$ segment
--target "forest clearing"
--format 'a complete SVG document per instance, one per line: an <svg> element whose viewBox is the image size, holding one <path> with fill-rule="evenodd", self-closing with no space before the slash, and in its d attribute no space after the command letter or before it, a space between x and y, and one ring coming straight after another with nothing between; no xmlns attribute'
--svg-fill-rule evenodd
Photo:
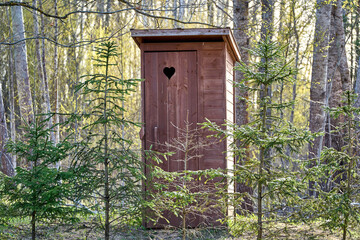
<svg viewBox="0 0 360 240"><path fill-rule="evenodd" d="M0 239L218 239L343 239L360 239L360 50L359 1L338 0L91 0L5 0L0 2L0 170Z"/></svg>

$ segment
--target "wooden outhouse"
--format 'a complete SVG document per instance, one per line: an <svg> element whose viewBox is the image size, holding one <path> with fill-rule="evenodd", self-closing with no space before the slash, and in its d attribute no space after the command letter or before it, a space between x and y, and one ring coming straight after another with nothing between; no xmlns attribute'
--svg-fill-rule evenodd
<svg viewBox="0 0 360 240"><path fill-rule="evenodd" d="M142 78L146 80L142 83L142 120L144 124L141 135L143 149L149 149L151 145L156 148L157 143L163 143L177 137L175 126L182 128L187 117L194 125L205 121L205 118L220 125L227 121L234 122L234 90L233 83L235 62L240 60L240 54L232 33L229 28L199 29L131 30L132 37L141 50ZM201 152L201 156L189 164L189 170L200 170L212 168L233 169L234 159L227 150L231 140L227 139ZM161 167L168 171L182 170L178 161L173 161L170 157L169 161L163 163ZM213 216L207 224L216 224L217 216ZM202 220L192 222L191 227L196 227ZM235 187L229 184L228 191L233 192ZM172 225L178 225L175 219Z"/></svg>

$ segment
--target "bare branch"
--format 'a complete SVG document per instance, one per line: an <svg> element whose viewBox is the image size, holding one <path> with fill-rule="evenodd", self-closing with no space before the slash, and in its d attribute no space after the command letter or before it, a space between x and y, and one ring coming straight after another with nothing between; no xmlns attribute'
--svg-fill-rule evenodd
<svg viewBox="0 0 360 240"><path fill-rule="evenodd" d="M118 0L121 2L127 5L128 6L137 13L153 18L169 20L174 21L178 23L185 24L198 24L211 27L220 27L215 25L202 22L198 22L184 21L169 17L163 16L159 16L148 13L144 11L139 7L136 7L129 2L124 0Z"/></svg>
<svg viewBox="0 0 360 240"><path fill-rule="evenodd" d="M19 6L34 10L41 14L42 14L45 16L58 19L62 19L62 20L67 18L71 15L80 13L93 14L113 14L125 11L133 10L132 8L116 10L116 11L105 12L103 11L85 11L81 10L75 11L70 12L62 16L61 16L50 14L46 12L41 9L28 4L28 3L25 2L9 1L8 2L0 3L0 7L9 6L9 7L14 6Z"/></svg>
<svg viewBox="0 0 360 240"><path fill-rule="evenodd" d="M127 8L114 11L106 12L108 11L82 11L84 10L73 11L61 16L48 13L39 8L32 6L25 2L11 1L0 3L0 7L10 6L19 6L34 10L35 11L48 17L59 19L63 20L69 17L70 15L82 13L89 14L107 14L105 15L113 14L125 11L129 11L133 10L137 13L153 18L169 20L184 24L198 24L211 27L218 27L218 26L211 24L200 22L184 21L169 17L163 16L154 15L146 12L139 7L137 7L133 5L129 2L124 0L119 1L125 4L130 8Z"/></svg>

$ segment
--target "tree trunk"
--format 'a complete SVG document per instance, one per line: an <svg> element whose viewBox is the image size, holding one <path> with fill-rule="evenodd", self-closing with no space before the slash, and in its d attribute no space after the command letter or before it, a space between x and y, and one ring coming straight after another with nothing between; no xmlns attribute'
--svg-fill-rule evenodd
<svg viewBox="0 0 360 240"><path fill-rule="evenodd" d="M208 22L209 24L214 25L214 5L213 0L207 0L207 6Z"/></svg>
<svg viewBox="0 0 360 240"><path fill-rule="evenodd" d="M350 79L345 48L345 34L342 13L342 1L338 0L337 5L333 7L332 12L330 32L330 39L332 39L329 50L328 65L328 84L325 105L334 108L342 105L341 100L343 91L350 90L349 78ZM328 147L333 147L337 150L340 151L344 144L343 139L343 134L339 132L333 134L329 131L336 130L344 120L344 117L335 118L331 118L328 114L327 119L327 129L325 141L325 145Z"/></svg>
<svg viewBox="0 0 360 240"><path fill-rule="evenodd" d="M300 42L299 35L296 23L296 13L295 8L296 4L296 0L293 0L291 4L291 6L293 25L294 34L296 41L296 48L295 65L295 69L298 69L299 62L299 58ZM296 92L297 84L297 78L298 76L296 72L294 76L294 81L292 95L292 100L295 102L297 94ZM295 103L294 103L291 109L290 120L291 123L294 123L294 119Z"/></svg>
<svg viewBox="0 0 360 240"><path fill-rule="evenodd" d="M182 21L183 21L185 8L185 4L184 0L174 0L173 11L174 20L175 19ZM174 27L176 28L183 27L183 24L181 24L176 21L174 21Z"/></svg>
<svg viewBox="0 0 360 240"><path fill-rule="evenodd" d="M331 4L324 0L317 0L316 19L315 27L314 46L311 83L310 96L310 109L309 128L312 133L320 132L324 132L325 128L325 113L323 108L326 100L326 88L328 72L328 54L329 36ZM319 158L323 143L323 137L317 137L309 146L309 158ZM313 187L314 183L310 181L309 186L309 194L314 195ZM310 165L310 167L315 165L315 161Z"/></svg>
<svg viewBox="0 0 360 240"><path fill-rule="evenodd" d="M58 46L59 45L55 44L54 49L54 74L53 78L54 80L56 92L55 109L55 126L56 124L55 131L55 144L59 143L60 139L60 129L58 123L59 125L59 87L58 68ZM54 19L54 41L57 42L58 38L58 19ZM54 7L55 15L58 15L58 4L57 0L54 0Z"/></svg>
<svg viewBox="0 0 360 240"><path fill-rule="evenodd" d="M31 216L31 220L32 236L32 240L35 240L36 238L36 211L33 211Z"/></svg>
<svg viewBox="0 0 360 240"><path fill-rule="evenodd" d="M8 62L9 75L8 73L9 81L9 110L10 114L9 115L11 140L14 142L16 141L16 134L15 113L15 109L14 88L14 71L15 71L14 67L13 58L13 46L9 46L8 49L9 53ZM14 170L14 175L17 164L17 157L15 153L13 153L12 155L11 153L12 162L12 166ZM6 8L8 20L8 25L9 33L12 33L11 25L10 10L9 8Z"/></svg>
<svg viewBox="0 0 360 240"><path fill-rule="evenodd" d="M356 100L354 104L354 107L360 107L360 58L359 56L358 62L358 66L357 70L356 79L354 85L354 93L358 95L357 96ZM359 118L358 120L360 120Z"/></svg>
<svg viewBox="0 0 360 240"><path fill-rule="evenodd" d="M32 122L34 118L33 105L31 94L31 90L30 86L28 70L27 51L26 45L24 40L25 36L24 24L22 7L18 6L11 6L12 17L13 37L13 41L16 43L14 47L15 70L16 74L17 86L19 98L20 114L22 119L28 124Z"/></svg>
<svg viewBox="0 0 360 240"><path fill-rule="evenodd" d="M33 14L34 22L34 33L37 38L35 41L35 51L37 60L37 64L38 76L40 81L41 101L41 107L40 112L45 115L48 120L48 129L53 129L53 120L51 115L50 117L51 111L51 106L49 92L49 88L48 84L46 67L45 48L45 43L42 39L42 45L40 50L40 42L38 38L39 37L39 30L38 26L39 26L37 14L34 10ZM55 143L56 139L54 131L50 130L50 138L53 143ZM44 20L41 14L41 33L44 37ZM39 0L39 6L37 6L37 0L33 0L33 6L41 9L41 0ZM60 164L56 162L56 167L59 168Z"/></svg>
<svg viewBox="0 0 360 240"><path fill-rule="evenodd" d="M107 33L108 31L108 30L110 22L110 15L108 14L106 14L105 17L104 27L106 31ZM106 12L110 12L111 10L111 2L112 2L111 0L107 0L106 5Z"/></svg>
<svg viewBox="0 0 360 240"><path fill-rule="evenodd" d="M248 50L250 46L250 38L247 32L249 25L249 0L234 0L233 5L234 13L233 11L234 23L234 36L240 50L241 60L247 64L249 60L249 55ZM235 121L238 126L245 125L248 123L248 119L247 104L246 100L248 97L248 92L245 90L239 88L241 87L236 87L235 90L236 97L235 98ZM244 193L248 193L251 195L253 191L250 187L243 183L236 183L236 192ZM247 212L253 212L253 205L251 199L246 198L242 204L241 208ZM244 77L240 71L235 71L235 83L241 83ZM237 164L241 164L247 159L240 159L236 159ZM240 147L241 143L237 142L237 147Z"/></svg>
<svg viewBox="0 0 360 240"><path fill-rule="evenodd" d="M13 176L15 174L15 170L14 168L12 159L10 153L9 155L6 151L5 145L8 140L8 133L6 121L4 104L3 99L2 88L2 84L0 81L0 158L1 164L0 166L3 173L9 176Z"/></svg>
<svg viewBox="0 0 360 240"><path fill-rule="evenodd" d="M271 37L273 33L273 10L274 4L273 0L261 0L262 6L262 16L261 35L262 39L263 39L267 36L271 38Z"/></svg>
<svg viewBox="0 0 360 240"><path fill-rule="evenodd" d="M267 38L272 39L273 33L273 12L274 4L273 0L261 0L262 6L262 15L261 34L261 38L263 42ZM262 99L267 96L267 97L272 98L272 86L268 86L266 90L267 91L261 91L260 94L260 98ZM266 114L267 124L267 129L270 129L271 121L271 108L267 108L267 112L262 114ZM265 158L266 159L270 159L271 151L271 149L267 149L264 154ZM267 169L270 167L270 163L265 160L265 166ZM261 72L264 69L260 69ZM271 99L269 103L270 105L271 103ZM264 61L264 59L261 60Z"/></svg>

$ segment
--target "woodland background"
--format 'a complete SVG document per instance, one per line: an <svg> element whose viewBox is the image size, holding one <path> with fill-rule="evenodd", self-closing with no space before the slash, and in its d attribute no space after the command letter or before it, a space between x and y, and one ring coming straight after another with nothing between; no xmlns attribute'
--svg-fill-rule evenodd
<svg viewBox="0 0 360 240"><path fill-rule="evenodd" d="M1 1L0 8L0 147L1 170L5 175L14 176L16 166L26 167L27 163L13 153L6 152L6 142L25 141L23 126L32 122L35 115L56 113L46 120L48 127L55 130L49 132L51 141L57 144L71 135L71 141L76 144L86 139L91 132L85 126L92 122L91 118L79 118L68 124L62 124L74 115L91 113L92 107L88 102L88 97L75 89L85 81L81 76L92 74L96 69L94 61L96 57L94 50L101 43L112 41L116 43L119 54L114 59L116 65L110 67L112 75L117 76L121 79L138 79L140 75L140 52L130 35L130 29L206 28L215 27L231 27L241 52L242 62L246 64L259 60L259 56L252 56L249 51L257 46L259 41L267 36L271 41L283 46L282 51L283 56L296 71L292 74L293 82L280 81L267 88L266 95L279 104L290 101L294 103L287 109L266 113L287 120L296 127L308 129L313 133L325 133L314 137L310 144L303 144L296 155L287 150L285 155L302 159L319 159L310 163L314 166L318 163L324 147L331 148L341 152L349 143L346 131L338 131L349 119L344 115L336 117L324 109L344 106L342 97L348 90L355 94L351 106L360 108L360 63L359 2L354 0L233 0L158 0L137 1L87 0L35 0L31 1ZM257 117L253 114L260 106L247 103L263 97L251 91L245 91L237 87L236 124L240 126L247 124ZM140 89L137 85L137 90L120 99L118 104L126 108L122 116L132 122L141 122L140 101ZM122 137L132 142L131 149L140 150L139 126L130 124L121 128ZM284 167L297 169L296 164L283 157L273 164ZM55 164L55 167L68 168L72 163L65 160ZM237 70L236 81L241 82L246 76ZM358 156L358 150L355 146L351 155ZM244 192L243 185L238 184L238 192ZM353 163L356 170L359 163L356 159ZM313 188L310 180L310 196Z"/></svg>

